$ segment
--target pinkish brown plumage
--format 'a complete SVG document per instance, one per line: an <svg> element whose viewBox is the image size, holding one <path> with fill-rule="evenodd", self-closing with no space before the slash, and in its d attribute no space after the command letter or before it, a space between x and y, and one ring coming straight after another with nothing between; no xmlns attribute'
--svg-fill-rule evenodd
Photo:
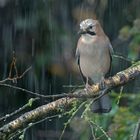
<svg viewBox="0 0 140 140"><path fill-rule="evenodd" d="M111 61L111 54L113 51L111 44L108 38L105 34L98 20L86 19L80 23L80 32L81 36L78 41L76 52L77 60L79 66L80 72L81 72L87 88L87 85L90 85L94 83L101 82L102 78L103 79L110 69ZM101 113L105 113L110 111L111 109L111 103L109 98L108 95L105 95L102 97L94 103L93 104L93 112Z"/></svg>

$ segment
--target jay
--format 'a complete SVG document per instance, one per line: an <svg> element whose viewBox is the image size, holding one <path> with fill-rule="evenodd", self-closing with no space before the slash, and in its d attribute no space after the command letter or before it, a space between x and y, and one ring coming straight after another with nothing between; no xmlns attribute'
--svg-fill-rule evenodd
<svg viewBox="0 0 140 140"><path fill-rule="evenodd" d="M107 74L110 70L111 64L111 54L113 53L113 49L112 47L109 39L104 32L98 20L88 19L86 19L80 23L80 30L79 32L81 35L78 41L77 46L76 53L76 57L79 68L80 71L86 86L86 90L90 90L92 84L97 83L103 82L103 80ZM111 109L111 102L109 97L110 96L105 94L97 100L92 104L92 111L96 113L108 113Z"/></svg>

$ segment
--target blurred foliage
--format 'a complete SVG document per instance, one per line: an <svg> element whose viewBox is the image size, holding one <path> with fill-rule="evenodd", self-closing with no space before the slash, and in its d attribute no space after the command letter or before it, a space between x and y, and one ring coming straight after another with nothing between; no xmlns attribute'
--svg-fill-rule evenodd
<svg viewBox="0 0 140 140"><path fill-rule="evenodd" d="M77 135L76 138L81 140L88 139L93 139L92 130L96 139L103 140L110 140L108 139L117 140L125 140L132 139L134 129L139 119L140 112L139 111L140 107L139 102L140 96L138 96L134 94L124 94L123 92L121 99L119 107L116 103L116 97L119 96L115 93L113 93L113 99L112 103L113 105L112 110L110 113L106 114L99 114L92 113L90 109L87 109L87 105L85 106L86 108L86 113L84 110L84 115L83 117L83 112L79 111L81 112L81 115L76 116L70 123L70 127L74 132ZM128 100L129 102L129 104L124 104L124 99L126 103ZM121 105L122 103L123 105L123 106ZM90 126L91 124L92 126L92 127Z"/></svg>
<svg viewBox="0 0 140 140"><path fill-rule="evenodd" d="M129 57L133 59L139 59L140 49L140 19L136 19L135 21L134 19L133 26L130 31L130 33L129 33L133 38L129 45L130 50L129 53L130 51Z"/></svg>

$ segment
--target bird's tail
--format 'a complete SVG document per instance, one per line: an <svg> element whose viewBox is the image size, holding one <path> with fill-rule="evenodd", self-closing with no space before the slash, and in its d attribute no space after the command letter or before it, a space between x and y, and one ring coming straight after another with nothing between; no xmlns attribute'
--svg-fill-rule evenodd
<svg viewBox="0 0 140 140"><path fill-rule="evenodd" d="M91 110L95 113L106 113L110 112L111 108L112 108L111 103L111 101L108 94L106 94L104 95L94 102L93 103L91 107Z"/></svg>

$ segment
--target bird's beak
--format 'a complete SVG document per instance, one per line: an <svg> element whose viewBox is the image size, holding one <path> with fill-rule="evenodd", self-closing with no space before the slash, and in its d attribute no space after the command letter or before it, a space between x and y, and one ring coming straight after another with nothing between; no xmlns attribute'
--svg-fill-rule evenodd
<svg viewBox="0 0 140 140"><path fill-rule="evenodd" d="M86 34L87 32L87 30L85 29L80 29L78 32L78 34Z"/></svg>

